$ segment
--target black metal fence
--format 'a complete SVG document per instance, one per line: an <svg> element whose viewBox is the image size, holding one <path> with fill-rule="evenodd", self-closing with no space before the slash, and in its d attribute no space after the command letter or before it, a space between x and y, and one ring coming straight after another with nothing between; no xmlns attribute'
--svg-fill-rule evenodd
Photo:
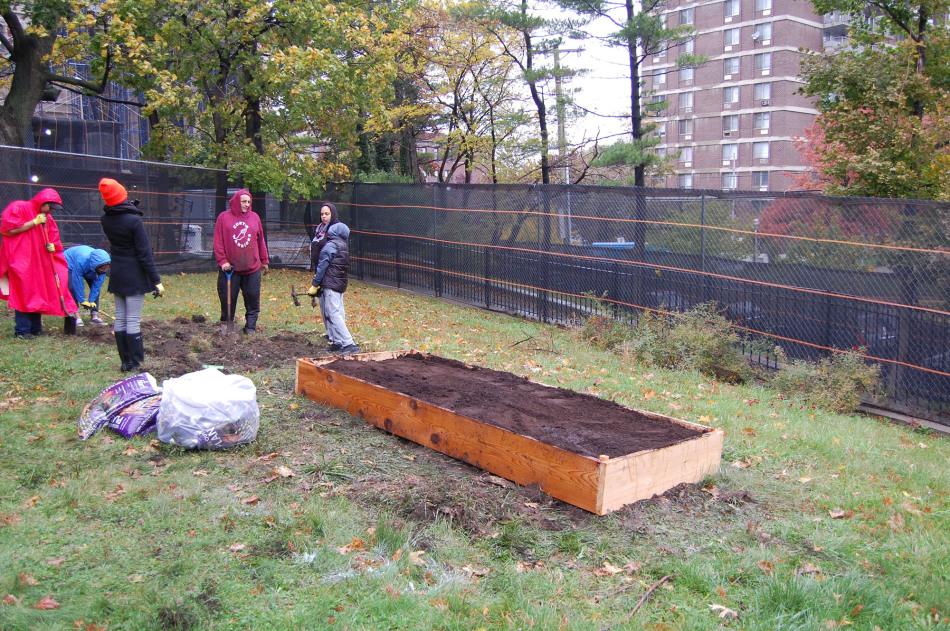
<svg viewBox="0 0 950 631"><path fill-rule="evenodd" d="M359 278L552 322L570 323L604 310L629 321L642 311L674 313L714 300L740 331L782 347L789 357L814 359L841 349L857 349L882 366L889 408L950 424L950 205L912 200L833 198L814 195L630 188L500 185L391 185L345 184L332 187L328 194L351 229L352 274ZM65 211L57 218L66 243L105 244L98 222L101 204L96 185L100 177L116 177L141 201L159 264L167 270L213 270L211 251L214 218L234 188L221 171L42 151L0 148L0 200L25 199L44 186L54 186L64 198ZM319 201L293 203L267 197L260 208L274 265L309 267L309 234L319 215ZM756 362L775 362L768 355L754 355Z"/></svg>

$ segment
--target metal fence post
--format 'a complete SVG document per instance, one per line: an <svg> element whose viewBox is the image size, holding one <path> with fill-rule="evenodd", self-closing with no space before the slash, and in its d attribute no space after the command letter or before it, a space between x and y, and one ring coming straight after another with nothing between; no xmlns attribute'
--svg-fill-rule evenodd
<svg viewBox="0 0 950 631"><path fill-rule="evenodd" d="M538 187L542 216L543 252L538 255L538 316L541 322L547 322L549 318L548 310L549 292L549 266L551 246L551 223L550 200L550 192L543 184Z"/></svg>
<svg viewBox="0 0 950 631"><path fill-rule="evenodd" d="M705 201L705 193L701 194L700 219L700 252L702 279L702 302L708 302L708 291L706 269L706 242Z"/></svg>
<svg viewBox="0 0 950 631"><path fill-rule="evenodd" d="M359 235L360 223L359 190L359 183L354 181L351 199L352 199L351 210L351 219L356 239L357 251L357 275L360 280L364 280L364 247L363 243L364 239Z"/></svg>
<svg viewBox="0 0 950 631"><path fill-rule="evenodd" d="M439 232L438 225L438 214L441 207L440 202L444 204L444 191L438 184L434 184L433 189L433 206L431 232L434 240L435 252L435 269L433 281L433 289L436 296L441 297L443 289L443 276L442 272L443 258L442 244L438 239Z"/></svg>

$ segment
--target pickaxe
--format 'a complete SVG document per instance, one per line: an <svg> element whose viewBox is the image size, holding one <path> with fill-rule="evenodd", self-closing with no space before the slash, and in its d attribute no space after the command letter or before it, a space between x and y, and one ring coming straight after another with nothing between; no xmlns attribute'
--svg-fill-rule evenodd
<svg viewBox="0 0 950 631"><path fill-rule="evenodd" d="M308 296L307 292L301 293L297 293L293 285L291 287L291 297L295 306L299 307L300 303L299 298L302 296ZM311 300L311 308L316 308L318 300L316 296L309 296Z"/></svg>

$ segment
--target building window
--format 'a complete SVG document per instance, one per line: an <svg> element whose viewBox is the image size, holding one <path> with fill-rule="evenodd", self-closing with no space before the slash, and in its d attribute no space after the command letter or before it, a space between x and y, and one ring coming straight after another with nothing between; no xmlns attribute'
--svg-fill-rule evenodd
<svg viewBox="0 0 950 631"><path fill-rule="evenodd" d="M666 96L654 94L650 98L650 104L649 111L652 115L657 116L661 115L665 112L667 105Z"/></svg>
<svg viewBox="0 0 950 631"><path fill-rule="evenodd" d="M665 139L667 133L666 126L666 122L656 123L656 133L661 139Z"/></svg>
<svg viewBox="0 0 950 631"><path fill-rule="evenodd" d="M724 172L721 177L722 189L725 190L736 190L738 182L737 173L733 172Z"/></svg>
<svg viewBox="0 0 950 631"><path fill-rule="evenodd" d="M656 155L661 158L661 159L666 157L667 153L667 148L665 147L656 147L654 150Z"/></svg>
<svg viewBox="0 0 950 631"><path fill-rule="evenodd" d="M680 136L688 136L692 134L693 128L693 123L692 119L679 119L678 122L678 132Z"/></svg>
<svg viewBox="0 0 950 631"><path fill-rule="evenodd" d="M724 17L726 21L730 21L740 15L740 0L725 0L724 5Z"/></svg>
<svg viewBox="0 0 950 631"><path fill-rule="evenodd" d="M763 23L755 26L753 31L752 38L760 44L766 45L770 44L772 37L772 23Z"/></svg>
<svg viewBox="0 0 950 631"><path fill-rule="evenodd" d="M686 9L681 9L679 12L679 25L692 25L694 21L694 8L688 8Z"/></svg>
<svg viewBox="0 0 950 631"><path fill-rule="evenodd" d="M680 84L685 85L691 85L693 81L694 77L694 68L680 68L679 73L679 80Z"/></svg>
<svg viewBox="0 0 950 631"><path fill-rule="evenodd" d="M739 98L740 90L738 86L732 86L723 88L723 105L733 105L739 103Z"/></svg>
<svg viewBox="0 0 950 631"><path fill-rule="evenodd" d="M769 130L770 122L770 112L759 112L754 114L753 119L753 125L754 129L760 130L764 132Z"/></svg>
<svg viewBox="0 0 950 631"><path fill-rule="evenodd" d="M691 165L693 158L693 147L684 147L680 149L679 162L686 165Z"/></svg>
<svg viewBox="0 0 950 631"><path fill-rule="evenodd" d="M755 11L759 13L770 12L772 8L772 0L755 0Z"/></svg>
<svg viewBox="0 0 950 631"><path fill-rule="evenodd" d="M722 147L722 158L723 162L730 162L738 160L738 144L723 144Z"/></svg>
<svg viewBox="0 0 950 631"><path fill-rule="evenodd" d="M755 189L768 189L769 183L769 173L766 171L752 171L752 187Z"/></svg>
<svg viewBox="0 0 950 631"><path fill-rule="evenodd" d="M691 189L693 185L693 178L692 174L678 174L678 187L684 189Z"/></svg>
<svg viewBox="0 0 950 631"><path fill-rule="evenodd" d="M693 54L695 50L695 38L684 41L681 45L683 55L684 54Z"/></svg>
<svg viewBox="0 0 950 631"><path fill-rule="evenodd" d="M662 69L654 70L653 77L653 83L654 87L658 87L665 86L666 82L666 70Z"/></svg>
<svg viewBox="0 0 950 631"><path fill-rule="evenodd" d="M755 142L753 145L753 158L757 161L768 161L770 154L769 142Z"/></svg>
<svg viewBox="0 0 950 631"><path fill-rule="evenodd" d="M724 78L730 79L739 74L740 70L740 60L737 56L723 59L724 69Z"/></svg>
<svg viewBox="0 0 950 631"><path fill-rule="evenodd" d="M733 49L730 47L739 46L740 28L731 28L723 31L724 37L724 50L728 51Z"/></svg>
<svg viewBox="0 0 950 631"><path fill-rule="evenodd" d="M758 105L768 105L768 102L771 98L771 83L759 83L754 85L754 98Z"/></svg>
<svg viewBox="0 0 950 631"><path fill-rule="evenodd" d="M679 110L684 113L688 113L692 112L694 103L694 92L681 92L678 96L678 100Z"/></svg>
<svg viewBox="0 0 950 631"><path fill-rule="evenodd" d="M756 72L764 75L769 73L771 69L771 53L761 53L755 55L754 60Z"/></svg>
<svg viewBox="0 0 950 631"><path fill-rule="evenodd" d="M724 115L722 121L723 119L723 130L724 134L733 134L738 132L739 128L739 115Z"/></svg>

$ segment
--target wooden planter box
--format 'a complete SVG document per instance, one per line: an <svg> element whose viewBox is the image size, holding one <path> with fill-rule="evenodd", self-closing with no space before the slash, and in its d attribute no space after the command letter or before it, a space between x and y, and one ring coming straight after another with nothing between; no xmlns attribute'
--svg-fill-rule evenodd
<svg viewBox="0 0 950 631"><path fill-rule="evenodd" d="M660 494L681 483L694 483L718 471L724 437L722 430L710 428L663 415L637 410L639 414L660 421L681 425L703 433L666 447L641 451L618 457L581 455L459 414L453 411L330 369L325 366L340 358L297 359L295 392L313 400L342 409L384 430L458 459L522 485L538 484L544 492L563 501L600 515L616 510L628 504ZM399 357L413 351L356 354L348 357L348 361L381 361Z"/></svg>

